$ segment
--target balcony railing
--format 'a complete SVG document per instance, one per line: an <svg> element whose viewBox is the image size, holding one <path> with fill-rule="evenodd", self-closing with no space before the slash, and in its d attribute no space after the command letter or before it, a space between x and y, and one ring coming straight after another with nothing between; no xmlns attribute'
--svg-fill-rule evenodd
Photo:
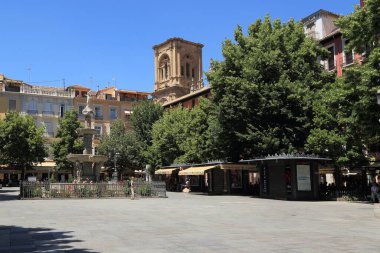
<svg viewBox="0 0 380 253"><path fill-rule="evenodd" d="M52 90L36 88L31 88L21 87L20 92L20 93L31 94L42 95L53 96L64 97L68 97L72 98L75 97L75 92L73 91L56 90Z"/></svg>
<svg viewBox="0 0 380 253"><path fill-rule="evenodd" d="M120 98L120 101L123 101L136 102L140 100L141 100L143 99L133 98L127 98L124 97Z"/></svg>
<svg viewBox="0 0 380 253"><path fill-rule="evenodd" d="M30 109L28 109L27 112L29 114L34 115L38 114L38 110Z"/></svg>
<svg viewBox="0 0 380 253"><path fill-rule="evenodd" d="M43 111L42 114L45 115L51 115L52 116L56 114L52 111Z"/></svg>
<svg viewBox="0 0 380 253"><path fill-rule="evenodd" d="M47 137L54 137L54 135L55 137L54 132L47 132Z"/></svg>
<svg viewBox="0 0 380 253"><path fill-rule="evenodd" d="M308 31L307 33L306 31L306 36L317 40L319 39L319 32L315 31Z"/></svg>

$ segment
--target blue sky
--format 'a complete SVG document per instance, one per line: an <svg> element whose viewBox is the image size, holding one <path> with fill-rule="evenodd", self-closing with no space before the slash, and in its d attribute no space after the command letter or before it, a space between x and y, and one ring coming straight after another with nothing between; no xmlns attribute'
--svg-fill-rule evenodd
<svg viewBox="0 0 380 253"><path fill-rule="evenodd" d="M0 72L11 78L41 85L62 86L64 77L66 85L81 84L96 89L115 84L118 88L143 91L152 91L154 84L154 56L152 46L160 43L171 37L179 37L204 44L203 53L203 61L204 71L208 71L210 58L221 60L221 45L224 39L233 37L233 31L239 23L245 29L258 18L262 18L268 13L273 18L280 18L283 23L292 18L299 20L320 9L325 9L332 12L345 15L353 11L355 4L359 4L359 0L224 0L159 1L99 0L2 0L0 28L1 33L0 52L1 50Z"/></svg>

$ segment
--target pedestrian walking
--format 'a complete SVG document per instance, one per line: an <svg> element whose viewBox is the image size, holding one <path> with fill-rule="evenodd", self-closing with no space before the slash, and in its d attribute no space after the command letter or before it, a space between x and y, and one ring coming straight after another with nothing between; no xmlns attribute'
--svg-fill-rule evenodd
<svg viewBox="0 0 380 253"><path fill-rule="evenodd" d="M134 178L132 176L130 184L131 194L131 200L134 200L135 199L134 184L134 180L133 182Z"/></svg>

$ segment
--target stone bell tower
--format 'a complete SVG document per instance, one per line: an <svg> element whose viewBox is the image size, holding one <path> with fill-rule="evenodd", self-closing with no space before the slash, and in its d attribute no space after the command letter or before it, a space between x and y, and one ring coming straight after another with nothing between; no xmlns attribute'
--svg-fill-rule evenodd
<svg viewBox="0 0 380 253"><path fill-rule="evenodd" d="M203 72L202 67L202 52L203 44L191 42L180 38L171 38L166 41L153 47L155 54L155 85L153 94L152 94L154 101L158 102L162 104L173 100L187 94L191 91L203 87L202 76Z"/></svg>

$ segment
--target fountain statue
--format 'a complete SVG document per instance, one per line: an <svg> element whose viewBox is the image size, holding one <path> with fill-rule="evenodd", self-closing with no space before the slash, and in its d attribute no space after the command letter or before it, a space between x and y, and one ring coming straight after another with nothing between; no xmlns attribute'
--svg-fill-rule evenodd
<svg viewBox="0 0 380 253"><path fill-rule="evenodd" d="M93 110L90 106L90 96L88 93L86 106L82 112L85 117L85 127L77 130L79 135L79 136L83 136L84 147L83 154L70 154L67 156L68 160L74 163L76 172L75 175L76 179L80 181L83 179L81 178L89 179L93 181L99 181L100 170L103 164L107 159L107 157L102 155L95 155L93 145L92 143L94 134L97 134L97 130L92 127L92 118L94 114Z"/></svg>

